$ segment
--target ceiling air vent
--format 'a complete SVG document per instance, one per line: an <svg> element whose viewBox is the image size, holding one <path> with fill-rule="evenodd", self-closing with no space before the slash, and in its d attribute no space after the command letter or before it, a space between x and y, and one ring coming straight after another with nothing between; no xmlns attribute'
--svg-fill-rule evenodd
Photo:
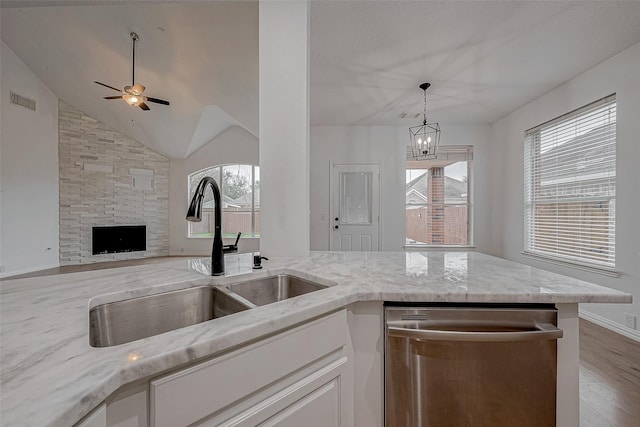
<svg viewBox="0 0 640 427"><path fill-rule="evenodd" d="M419 113L414 113L402 112L399 114L399 118L417 118L421 116L423 114Z"/></svg>
<svg viewBox="0 0 640 427"><path fill-rule="evenodd" d="M36 101L22 96L17 94L13 92L10 92L10 102L13 104L19 105L34 111L36 110Z"/></svg>

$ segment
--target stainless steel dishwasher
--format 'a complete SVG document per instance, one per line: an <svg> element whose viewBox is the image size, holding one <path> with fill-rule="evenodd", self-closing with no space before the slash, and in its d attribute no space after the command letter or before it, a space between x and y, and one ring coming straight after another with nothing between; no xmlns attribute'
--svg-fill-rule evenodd
<svg viewBox="0 0 640 427"><path fill-rule="evenodd" d="M385 303L385 418L387 427L498 427L503 426L534 427L556 426L556 393L557 339L562 337L562 330L557 328L557 312L553 305L515 305L491 304L480 306L474 304L409 306L400 306Z"/></svg>

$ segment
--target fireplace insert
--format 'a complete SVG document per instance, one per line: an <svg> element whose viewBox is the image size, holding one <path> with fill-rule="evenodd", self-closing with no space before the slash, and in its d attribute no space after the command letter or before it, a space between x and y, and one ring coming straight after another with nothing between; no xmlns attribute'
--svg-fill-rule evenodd
<svg viewBox="0 0 640 427"><path fill-rule="evenodd" d="M101 254L140 251L146 251L146 225L135 225L133 226L113 226L93 227L92 232L92 255Z"/></svg>

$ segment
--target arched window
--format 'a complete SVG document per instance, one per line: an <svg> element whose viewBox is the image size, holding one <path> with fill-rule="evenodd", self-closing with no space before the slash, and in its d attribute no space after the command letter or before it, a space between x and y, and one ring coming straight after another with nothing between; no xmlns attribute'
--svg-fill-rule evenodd
<svg viewBox="0 0 640 427"><path fill-rule="evenodd" d="M235 238L238 232L242 232L242 237L259 237L260 223L260 189L259 166L236 164L231 165L217 165L190 174L188 178L188 204L198 184L205 175L213 178L220 188L222 199L222 230L224 238ZM206 190L202 211L202 222L188 222L188 238L212 238L215 225L213 192Z"/></svg>

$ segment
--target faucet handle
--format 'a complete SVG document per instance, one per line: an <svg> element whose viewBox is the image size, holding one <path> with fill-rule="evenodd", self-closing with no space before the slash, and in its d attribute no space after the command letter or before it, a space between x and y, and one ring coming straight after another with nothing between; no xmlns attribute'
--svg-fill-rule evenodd
<svg viewBox="0 0 640 427"><path fill-rule="evenodd" d="M223 252L226 253L234 253L238 251L238 242L242 233L238 232L236 239L234 244L230 245L224 245L223 248Z"/></svg>

